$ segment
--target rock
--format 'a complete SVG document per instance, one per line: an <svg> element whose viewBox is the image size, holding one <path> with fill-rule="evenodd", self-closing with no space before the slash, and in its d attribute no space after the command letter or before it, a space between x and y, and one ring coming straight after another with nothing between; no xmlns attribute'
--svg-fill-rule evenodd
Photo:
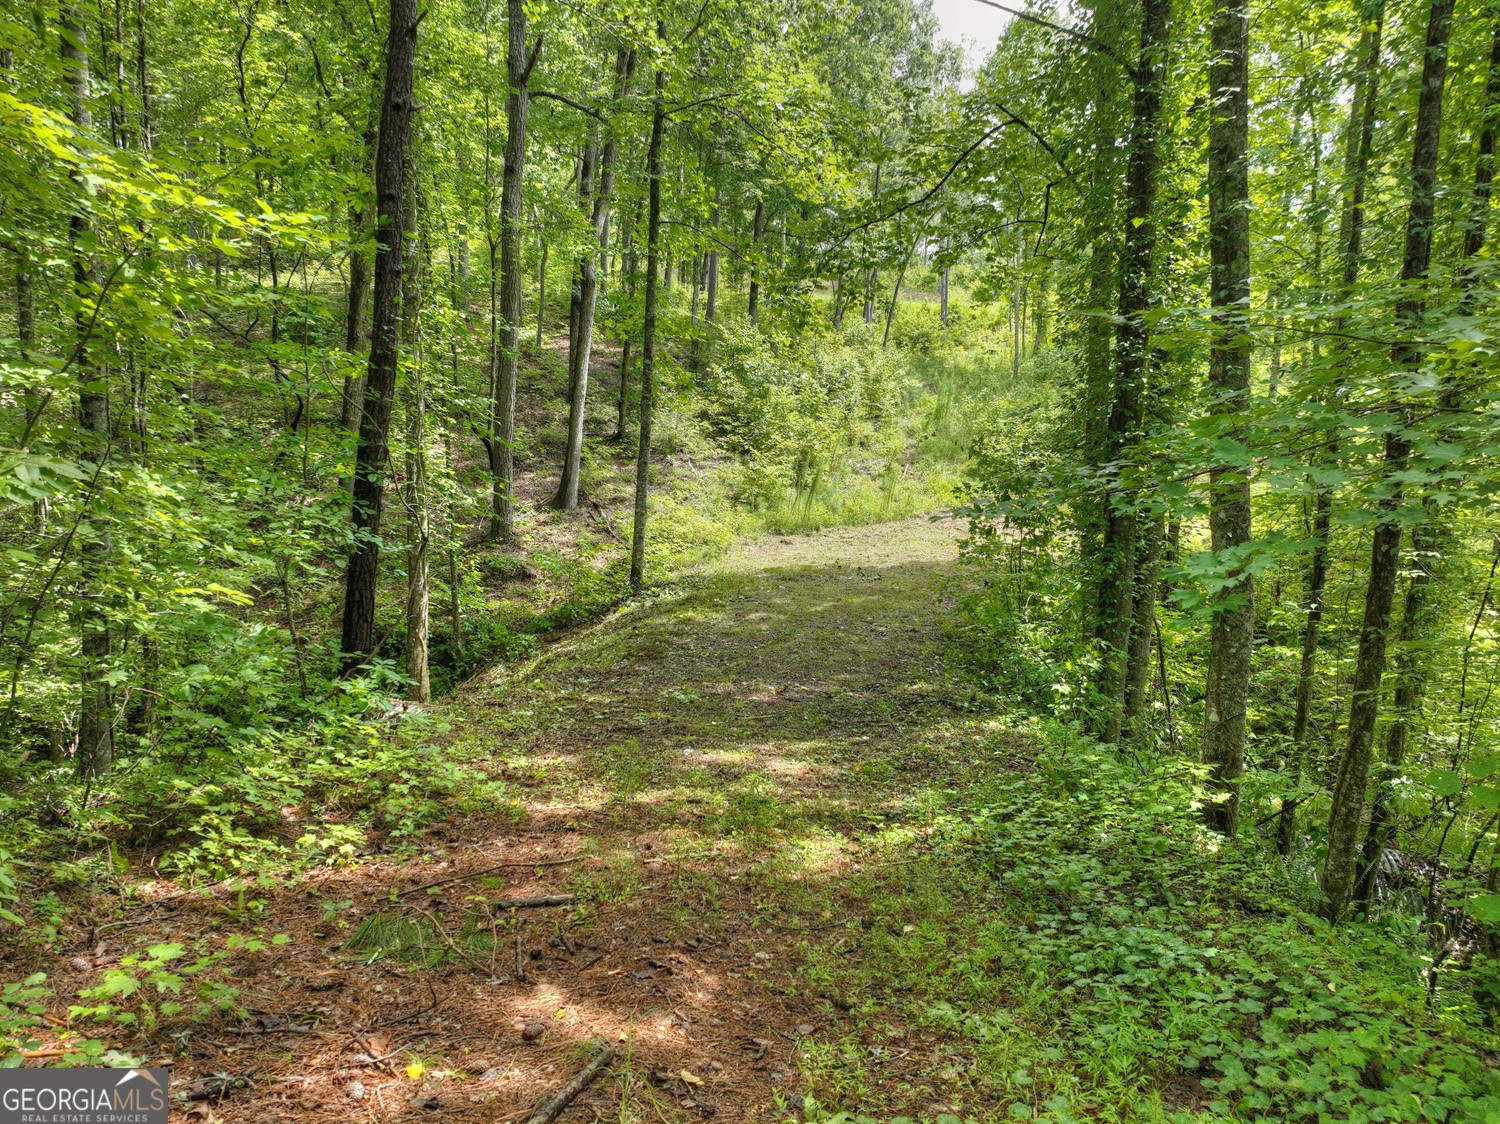
<svg viewBox="0 0 1500 1124"><path fill-rule="evenodd" d="M365 1099L366 1093L366 1089L362 1082L356 1080L348 1083L345 1087L346 1092L349 1097L357 1101Z"/></svg>

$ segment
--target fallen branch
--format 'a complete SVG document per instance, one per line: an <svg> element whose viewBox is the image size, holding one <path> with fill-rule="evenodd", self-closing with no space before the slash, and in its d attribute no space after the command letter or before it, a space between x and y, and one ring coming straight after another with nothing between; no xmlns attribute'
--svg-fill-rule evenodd
<svg viewBox="0 0 1500 1124"><path fill-rule="evenodd" d="M538 907L551 907L563 905L570 903L575 899L573 894L555 894L542 896L516 899L505 899L493 902L491 907L497 910Z"/></svg>
<svg viewBox="0 0 1500 1124"><path fill-rule="evenodd" d="M602 1039L595 1039L593 1044L595 1052L583 1069L564 1085L538 1104L525 1124L551 1124L588 1086L602 1069L612 1061L616 1052L610 1044Z"/></svg>
<svg viewBox="0 0 1500 1124"><path fill-rule="evenodd" d="M500 863L463 874L449 877L410 888L397 894L398 898L417 892L453 882L471 878L508 868L534 867L564 865L578 861L584 856L575 856L569 858L549 860L538 860L533 862L513 861Z"/></svg>

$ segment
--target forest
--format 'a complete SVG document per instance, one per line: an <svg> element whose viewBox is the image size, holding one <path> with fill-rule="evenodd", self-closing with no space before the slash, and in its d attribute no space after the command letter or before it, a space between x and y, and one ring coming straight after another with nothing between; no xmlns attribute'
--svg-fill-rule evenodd
<svg viewBox="0 0 1500 1124"><path fill-rule="evenodd" d="M1500 3L1483 0L627 0L0 0L0 1069L166 1067L173 1123L369 1120L990 1124L1001 1121L1500 1121L1500 283L1491 210L1500 126ZM994 15L992 42L953 42L937 16L961 6Z"/></svg>

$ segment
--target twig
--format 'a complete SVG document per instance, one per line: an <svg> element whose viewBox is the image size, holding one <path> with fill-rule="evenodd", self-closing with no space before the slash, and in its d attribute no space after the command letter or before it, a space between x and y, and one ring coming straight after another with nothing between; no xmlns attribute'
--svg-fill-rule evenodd
<svg viewBox="0 0 1500 1124"><path fill-rule="evenodd" d="M564 1085L538 1104L525 1124L551 1124L588 1086L602 1069L606 1067L615 1057L615 1049L603 1039L595 1039L593 1044L595 1052L583 1069Z"/></svg>
<svg viewBox="0 0 1500 1124"><path fill-rule="evenodd" d="M479 962L459 947L446 932L441 923L432 915L414 905L409 907L427 919L452 950L480 971L485 971L484 965Z"/></svg>
<svg viewBox="0 0 1500 1124"><path fill-rule="evenodd" d="M516 979L522 982L526 981L525 962L523 954L523 933L524 923L518 918L515 924L514 961L514 970Z"/></svg>
<svg viewBox="0 0 1500 1124"><path fill-rule="evenodd" d="M503 862L463 874L453 876L410 888L397 894L398 898L423 890L478 876L507 868L516 868L564 865L578 861L585 856L576 856L567 858L531 862L513 861Z"/></svg>
<svg viewBox="0 0 1500 1124"><path fill-rule="evenodd" d="M509 909L539 907L553 907L568 904L574 900L574 894L554 894L549 895L525 898L499 900L492 903L492 909Z"/></svg>

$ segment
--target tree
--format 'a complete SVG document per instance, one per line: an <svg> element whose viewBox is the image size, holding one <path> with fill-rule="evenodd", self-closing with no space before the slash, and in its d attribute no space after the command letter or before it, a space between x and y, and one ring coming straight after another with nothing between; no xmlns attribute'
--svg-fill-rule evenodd
<svg viewBox="0 0 1500 1124"><path fill-rule="evenodd" d="M526 133L529 102L528 82L542 45L540 36L529 58L526 53L527 24L524 0L508 0L507 99L507 129L500 206L499 305L502 319L494 346L497 358L490 444L492 484L492 517L490 537L507 545L515 539L513 492L516 396L520 326L522 315L521 244L523 199L522 186L526 154Z"/></svg>
<svg viewBox="0 0 1500 1124"><path fill-rule="evenodd" d="M1212 300L1218 325L1210 357L1209 383L1213 410L1230 418L1224 429L1226 440L1242 448L1243 428L1240 423L1250 405L1250 249L1248 155L1249 131L1249 8L1245 0L1215 0L1211 29L1213 58L1210 70L1209 210ZM1252 540L1250 481L1245 465L1216 465L1210 472L1212 547L1226 573L1225 586L1216 600L1207 675L1202 754L1222 799L1208 806L1209 823L1227 837L1237 834L1240 802L1239 781L1243 771L1255 616L1253 579L1244 552Z"/></svg>
<svg viewBox="0 0 1500 1124"><path fill-rule="evenodd" d="M659 248L661 221L662 143L664 127L666 71L659 60L656 66L652 121L647 158L649 193L646 238L647 242L642 339L641 380L634 496L634 517L631 544L630 582L633 589L640 589L645 580L645 552L650 476L651 438L656 348ZM658 38L664 37L659 27Z"/></svg>
<svg viewBox="0 0 1500 1124"><path fill-rule="evenodd" d="M1406 410L1401 382L1395 381L1386 407L1384 443L1384 486L1379 517L1373 531L1363 619L1360 628L1346 739L1333 789L1328 821L1328 850L1323 872L1326 915L1333 921L1341 921L1353 895L1357 864L1357 844L1362 821L1394 597L1400 567L1400 547L1406 515L1403 477L1411 455L1411 441L1404 427ZM1436 194L1436 177L1453 7L1452 0L1435 0L1430 4L1410 171L1410 190L1401 273L1401 289L1395 312L1396 330L1406 336L1393 348L1392 361L1397 373L1414 369L1421 360L1419 340L1425 308L1423 288L1430 267Z"/></svg>
<svg viewBox="0 0 1500 1124"><path fill-rule="evenodd" d="M373 653L386 466L389 461L389 425L400 360L402 249L405 228L404 180L413 103L418 16L416 0L391 0L384 89L382 98L375 175L377 230L370 357L366 379L365 406L360 426L353 489L353 527L356 544L348 562L341 644L347 671L359 666Z"/></svg>

